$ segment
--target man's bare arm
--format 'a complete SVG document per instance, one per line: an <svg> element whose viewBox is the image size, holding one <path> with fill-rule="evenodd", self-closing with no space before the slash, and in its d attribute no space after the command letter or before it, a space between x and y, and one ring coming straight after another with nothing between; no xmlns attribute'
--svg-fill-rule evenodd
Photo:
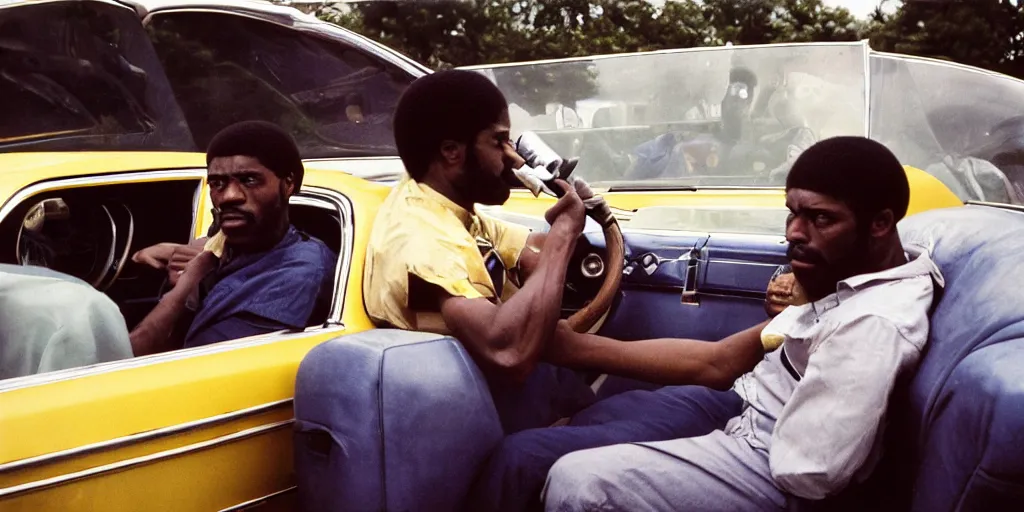
<svg viewBox="0 0 1024 512"><path fill-rule="evenodd" d="M540 263L541 256L547 236L547 233L534 232L529 235L525 246L520 254L517 266L518 266L521 276L524 282L536 271Z"/></svg>
<svg viewBox="0 0 1024 512"><path fill-rule="evenodd" d="M555 332L555 327L560 317L562 296L567 265L575 245L576 238L574 230L555 225L547 238L547 247L531 277L517 293L507 302L497 305L485 299L470 299L445 295L441 300L440 309L445 323L451 331L482 364L517 381L522 381L532 370L540 356L542 348Z"/></svg>
<svg viewBox="0 0 1024 512"><path fill-rule="evenodd" d="M197 288L201 280L216 264L216 257L206 251L190 261L175 287L166 293L157 305L136 327L129 335L134 355L139 356L163 352L180 348L179 343L173 336L177 322L190 312L186 306L187 299Z"/></svg>
<svg viewBox="0 0 1024 512"><path fill-rule="evenodd" d="M687 339L658 339L624 342L596 335L576 333L564 321L559 323L555 337L545 353L545 359L553 363L573 368L598 371L668 385L701 385L721 390L728 389L738 377L750 371L763 359L765 353L759 337L768 320L717 342L711 342Z"/></svg>

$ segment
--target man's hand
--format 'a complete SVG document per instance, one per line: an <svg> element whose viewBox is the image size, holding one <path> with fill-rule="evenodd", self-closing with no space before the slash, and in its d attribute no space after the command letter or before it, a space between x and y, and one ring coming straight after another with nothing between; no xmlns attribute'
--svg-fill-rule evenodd
<svg viewBox="0 0 1024 512"><path fill-rule="evenodd" d="M215 269L219 261L217 257L212 253L208 251L201 251L187 262L184 266L179 281L184 284L188 288L196 285L208 274Z"/></svg>
<svg viewBox="0 0 1024 512"><path fill-rule="evenodd" d="M211 253L203 251L185 265L182 273L178 279L178 283L136 327L130 334L134 355L141 356L181 348L181 340L173 338L175 327L179 320L189 315L187 303L196 298L200 281L218 265L218 258Z"/></svg>
<svg viewBox="0 0 1024 512"><path fill-rule="evenodd" d="M566 235L574 239L581 233L585 224L585 206L578 194L575 187L562 180L555 180L555 184L563 189L565 193L545 214L545 218L552 227L566 230Z"/></svg>
<svg viewBox="0 0 1024 512"><path fill-rule="evenodd" d="M139 250L131 258L136 263L146 265L158 270L165 269L168 275L168 279L171 286L176 286L179 279L189 262L202 252L202 248L205 238L195 240L186 245L171 243L161 243Z"/></svg>
<svg viewBox="0 0 1024 512"><path fill-rule="evenodd" d="M569 181L573 186L583 202L588 215L605 227L615 219L605 199L600 195L595 194L587 183L581 178L574 176L570 176Z"/></svg>
<svg viewBox="0 0 1024 512"><path fill-rule="evenodd" d="M173 255L175 249L180 244L168 243L160 243L155 245L142 249L133 254L132 258L133 262L146 265L156 269L162 269L166 268Z"/></svg>
<svg viewBox="0 0 1024 512"><path fill-rule="evenodd" d="M806 295L792 271L775 276L769 283L766 294L765 310L769 317L773 318L780 313L787 307L791 305L801 305L808 302Z"/></svg>

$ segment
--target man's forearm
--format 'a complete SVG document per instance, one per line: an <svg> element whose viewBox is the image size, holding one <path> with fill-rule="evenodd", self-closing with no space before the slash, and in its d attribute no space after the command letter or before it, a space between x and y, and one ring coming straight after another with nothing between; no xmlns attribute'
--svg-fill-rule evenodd
<svg viewBox="0 0 1024 512"><path fill-rule="evenodd" d="M506 303L499 307L495 320L495 325L506 332L519 332L515 335L506 337L505 344L512 346L518 345L514 350L518 357L534 361L538 358L542 347L552 334L560 317L562 297L569 259L575 246L575 239L564 231L554 228L545 238L545 246L535 268L522 288Z"/></svg>
<svg viewBox="0 0 1024 512"><path fill-rule="evenodd" d="M191 287L183 287L177 286L168 292L152 311L142 320L130 334L130 339L134 355L137 357L175 349L172 337L176 324L188 311L186 304L188 296L192 291Z"/></svg>
<svg viewBox="0 0 1024 512"><path fill-rule="evenodd" d="M701 385L718 389L728 389L738 377L751 370L763 359L764 352L760 339L760 332L767 325L766 321L716 342L711 342L686 339L655 339L625 342L595 335L576 333L564 322L559 324L554 342L559 348L553 362L574 368L592 370L668 385Z"/></svg>
<svg viewBox="0 0 1024 512"><path fill-rule="evenodd" d="M568 262L574 248L575 240L568 230L553 227L546 240L543 255L529 280L506 302L498 306L485 301L449 299L442 302L441 311L447 325L457 337L488 364L499 368L501 372L516 379L525 378L539 358L542 349L553 334L560 316L562 297Z"/></svg>

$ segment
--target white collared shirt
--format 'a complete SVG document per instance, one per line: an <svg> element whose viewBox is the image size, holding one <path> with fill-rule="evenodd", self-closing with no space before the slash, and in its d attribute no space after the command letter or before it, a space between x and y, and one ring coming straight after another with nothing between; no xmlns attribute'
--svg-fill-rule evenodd
<svg viewBox="0 0 1024 512"><path fill-rule="evenodd" d="M727 433L747 440L754 448L768 450L772 477L779 489L804 498L817 500L835 494L854 480L862 480L872 471L879 458L885 412L898 375L916 368L929 334L928 313L933 301L935 284L943 286L943 277L925 250L905 246L909 263L881 272L855 276L838 283L836 293L804 306L791 306L774 318L767 328L786 336L781 349L767 355L751 372L739 378L733 388L746 401L743 413L729 422Z"/></svg>

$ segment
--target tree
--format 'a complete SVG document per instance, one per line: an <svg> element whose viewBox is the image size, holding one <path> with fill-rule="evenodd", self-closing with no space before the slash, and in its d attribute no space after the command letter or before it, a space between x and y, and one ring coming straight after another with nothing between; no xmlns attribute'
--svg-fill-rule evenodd
<svg viewBox="0 0 1024 512"><path fill-rule="evenodd" d="M910 0L900 5L892 16L879 8L866 20L856 20L847 9L824 6L823 0L669 0L659 7L646 0L472 0L429 2L379 0L349 3L347 12L330 7L319 10L318 15L374 39L436 69L451 67L726 44L758 44L792 42L853 41L869 37L873 49L941 58L1024 77L1024 5L1008 0L980 0L957 2Z"/></svg>
<svg viewBox="0 0 1024 512"><path fill-rule="evenodd" d="M879 10L874 14L868 34L873 49L943 59L1001 72L1024 78L1024 4L1015 5L1007 0L989 0L966 2L933 2L911 1L903 3L894 15L886 16Z"/></svg>

